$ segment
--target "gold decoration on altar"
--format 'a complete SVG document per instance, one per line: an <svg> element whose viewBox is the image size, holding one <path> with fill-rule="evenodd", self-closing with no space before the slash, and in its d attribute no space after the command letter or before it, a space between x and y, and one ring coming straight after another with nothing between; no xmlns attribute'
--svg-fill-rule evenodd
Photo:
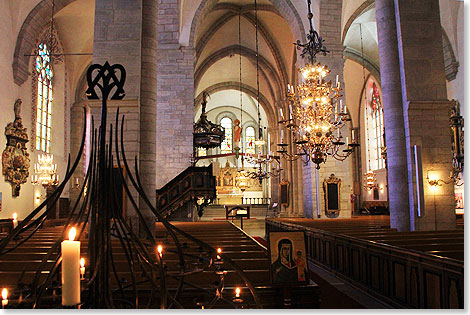
<svg viewBox="0 0 470 315"><path fill-rule="evenodd" d="M26 183L29 176L30 159L27 151L26 144L28 141L27 128L24 128L22 124L21 113L20 115L22 102L21 99L16 99L14 106L15 120L7 125L5 129L5 135L7 138L7 144L5 149L2 154L2 173L5 177L5 180L11 183L12 187L12 196L19 196L20 189L20 185Z"/></svg>

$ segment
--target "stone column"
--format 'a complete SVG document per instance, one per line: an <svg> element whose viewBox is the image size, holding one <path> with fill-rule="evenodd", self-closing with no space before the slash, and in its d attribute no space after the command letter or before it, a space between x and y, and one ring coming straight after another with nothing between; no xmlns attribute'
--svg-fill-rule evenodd
<svg viewBox="0 0 470 315"><path fill-rule="evenodd" d="M408 231L410 228L409 197L408 178L408 166L406 146L404 141L405 137L405 127L403 115L402 94L400 75L400 67L397 40L394 0L376 0L376 15L381 78L381 82L384 113L384 123L387 148L388 182L389 198L390 220L391 227L395 228L399 231Z"/></svg>
<svg viewBox="0 0 470 315"><path fill-rule="evenodd" d="M157 18L158 14L157 3L152 0L142 0L142 12L141 73L140 98L140 147L139 164L140 178L146 194L152 204L155 204L156 193L155 189L156 167L156 117L157 95ZM141 209L146 217L154 217L146 203L140 198L139 204Z"/></svg>
<svg viewBox="0 0 470 315"><path fill-rule="evenodd" d="M420 145L422 154L423 178L430 172L430 177L439 178L448 182L452 164L451 140L449 122L449 114L452 104L447 99L446 82L442 41L442 31L438 0L415 1L395 0L395 12L397 24L398 45L405 126L406 144L408 159L407 165L411 223L411 230L438 230L455 228L455 214L454 187L452 183L432 188L425 178L423 183L424 199L424 215L418 217L417 212L415 166L413 152L413 145ZM388 162L394 158L390 157Z"/></svg>
<svg viewBox="0 0 470 315"><path fill-rule="evenodd" d="M178 40L179 34L178 0L158 0L158 50L157 62L158 66L157 87L157 145L156 154L157 158L156 171L156 189L160 188L190 165L190 160L193 152L192 137L194 113L194 49L190 47L180 47Z"/></svg>
<svg viewBox="0 0 470 315"><path fill-rule="evenodd" d="M342 4L342 0L321 0L319 13L320 17L320 21L318 31L320 36L325 40L324 44L330 52L325 57L321 54L317 54L317 61L324 65L327 65L331 72L326 79L335 82L336 75L340 76L338 77L344 92L344 83L343 79L344 63L343 54L344 48L341 38L341 26ZM350 195L352 191L353 180L352 165L352 156L348 157L345 161L339 161L330 156L325 164L321 164L318 174L318 184L321 218L325 218L325 194L323 188L323 181L332 174L341 179L340 192L340 208L339 217L351 217L351 212ZM312 185L313 218L317 218L316 207L316 201L315 164L309 163ZM348 123L341 131L342 135L351 139L350 128L350 124Z"/></svg>
<svg viewBox="0 0 470 315"><path fill-rule="evenodd" d="M124 132L124 147L132 175L135 176L133 167L135 155L139 158L140 144L140 101L141 79L141 40L142 18L142 0L95 0L95 17L93 51L93 64L104 64L105 60L112 64L122 64L126 71L126 80L124 85L125 97L118 101L108 101L108 124L114 124L117 106L120 110L120 115L125 115ZM135 211L130 201L126 198L127 202L123 210L124 214L132 223L134 230L137 231L139 225ZM101 100L87 102L94 117L95 129L100 125ZM139 197L136 191L130 186L132 197L139 206ZM107 131L111 130L108 125ZM107 134L106 140L110 139Z"/></svg>

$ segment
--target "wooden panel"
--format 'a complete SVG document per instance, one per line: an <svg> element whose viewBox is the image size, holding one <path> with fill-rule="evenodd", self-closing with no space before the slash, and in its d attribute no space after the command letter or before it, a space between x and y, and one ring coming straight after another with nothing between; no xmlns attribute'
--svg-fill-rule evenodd
<svg viewBox="0 0 470 315"><path fill-rule="evenodd" d="M360 279L360 263L359 265L360 259L360 252L357 250L351 249L352 259L351 265L352 273L353 278L354 278L358 280Z"/></svg>
<svg viewBox="0 0 470 315"><path fill-rule="evenodd" d="M371 284L373 288L379 289L380 287L380 283L379 264L379 257L372 255L370 255L370 274Z"/></svg>
<svg viewBox="0 0 470 315"><path fill-rule="evenodd" d="M341 271L344 271L344 246L339 244L336 246L337 250L337 258L336 262L337 268L338 269Z"/></svg>
<svg viewBox="0 0 470 315"><path fill-rule="evenodd" d="M424 272L425 282L425 303L424 308L432 308L434 309L441 308L442 303L441 298L441 276L430 272Z"/></svg>
<svg viewBox="0 0 470 315"><path fill-rule="evenodd" d="M406 299L406 286L405 267L403 264L394 262L393 265L393 292L394 296L400 300L405 301Z"/></svg>
<svg viewBox="0 0 470 315"><path fill-rule="evenodd" d="M416 267L412 267L411 270L410 275L409 296L409 300L408 302L413 306L417 308L421 307L420 306L419 298L420 294L418 273L418 269Z"/></svg>
<svg viewBox="0 0 470 315"><path fill-rule="evenodd" d="M454 279L450 279L449 282L449 287L448 291L449 297L449 308L454 309L460 308L464 306L463 305L461 306L460 300L459 291L457 287L457 281Z"/></svg>

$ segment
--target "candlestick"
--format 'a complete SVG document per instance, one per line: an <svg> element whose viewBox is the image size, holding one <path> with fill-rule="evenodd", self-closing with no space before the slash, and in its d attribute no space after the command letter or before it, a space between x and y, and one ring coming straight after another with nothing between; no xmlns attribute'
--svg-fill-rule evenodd
<svg viewBox="0 0 470 315"><path fill-rule="evenodd" d="M71 228L69 234L69 240L65 240L61 243L62 265L62 306L73 306L80 303L80 241L74 241L76 230L75 228Z"/></svg>
<svg viewBox="0 0 470 315"><path fill-rule="evenodd" d="M8 303L8 290L5 288L3 288L2 293L2 309L5 308L5 307Z"/></svg>
<svg viewBox="0 0 470 315"><path fill-rule="evenodd" d="M16 211L14 214L13 212L13 228L16 228L18 224L17 215Z"/></svg>
<svg viewBox="0 0 470 315"><path fill-rule="evenodd" d="M80 261L80 274L82 280L84 278L85 270L85 262L84 258L81 258Z"/></svg>

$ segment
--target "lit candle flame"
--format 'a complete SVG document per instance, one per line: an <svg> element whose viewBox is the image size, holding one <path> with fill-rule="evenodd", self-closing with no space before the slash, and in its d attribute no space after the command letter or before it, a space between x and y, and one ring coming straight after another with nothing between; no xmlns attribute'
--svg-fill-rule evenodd
<svg viewBox="0 0 470 315"><path fill-rule="evenodd" d="M15 213L17 212L13 213L13 220L17 220L17 213Z"/></svg>
<svg viewBox="0 0 470 315"><path fill-rule="evenodd" d="M217 253L220 254L221 254L222 250L221 248L217 248Z"/></svg>
<svg viewBox="0 0 470 315"><path fill-rule="evenodd" d="M84 258L81 258L80 260L80 264L81 268L83 268L85 264L85 262Z"/></svg>
<svg viewBox="0 0 470 315"><path fill-rule="evenodd" d="M236 291L236 297L240 297L240 294L241 290L238 286L235 291Z"/></svg>
<svg viewBox="0 0 470 315"><path fill-rule="evenodd" d="M70 241L74 241L76 234L76 229L73 227L72 227L69 232L69 239Z"/></svg>
<svg viewBox="0 0 470 315"><path fill-rule="evenodd" d="M8 296L8 290L5 288L3 288L2 293L2 298L3 300L7 300Z"/></svg>
<svg viewBox="0 0 470 315"><path fill-rule="evenodd" d="M161 258L162 254L163 249L162 245L158 245L157 247L157 251L159 254Z"/></svg>

